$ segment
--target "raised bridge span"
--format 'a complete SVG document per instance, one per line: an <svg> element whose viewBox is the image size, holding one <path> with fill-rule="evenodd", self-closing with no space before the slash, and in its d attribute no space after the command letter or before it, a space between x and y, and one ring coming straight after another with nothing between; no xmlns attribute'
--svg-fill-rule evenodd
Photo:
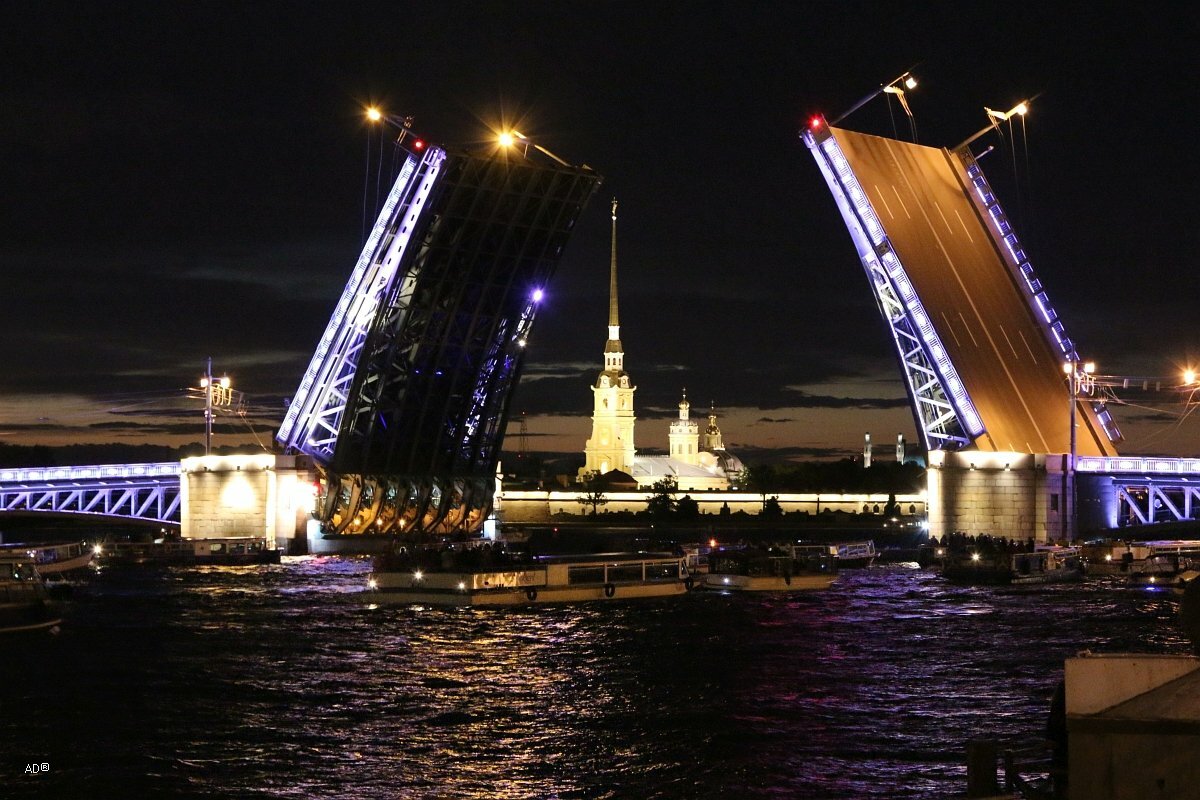
<svg viewBox="0 0 1200 800"><path fill-rule="evenodd" d="M1200 466L1196 459L1119 458L1120 431L1103 405L1078 399L1064 365L1074 374L1081 359L1016 233L969 146L934 148L829 126L822 118L801 133L839 209L893 341L923 445L929 455L930 529L937 534L961 531L1047 540L1072 538L1079 532L1196 518L1195 491L1189 486Z"/></svg>

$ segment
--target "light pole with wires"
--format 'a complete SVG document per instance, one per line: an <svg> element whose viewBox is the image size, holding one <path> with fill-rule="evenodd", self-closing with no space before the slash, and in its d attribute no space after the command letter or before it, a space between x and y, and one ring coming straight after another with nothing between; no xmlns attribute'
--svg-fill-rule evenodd
<svg viewBox="0 0 1200 800"><path fill-rule="evenodd" d="M212 375L212 360L210 356L206 362L205 374L200 378L200 386L205 396L205 456L209 455L211 448L212 426L214 411L214 407L228 407L232 405L233 395L230 378L226 375L215 381Z"/></svg>

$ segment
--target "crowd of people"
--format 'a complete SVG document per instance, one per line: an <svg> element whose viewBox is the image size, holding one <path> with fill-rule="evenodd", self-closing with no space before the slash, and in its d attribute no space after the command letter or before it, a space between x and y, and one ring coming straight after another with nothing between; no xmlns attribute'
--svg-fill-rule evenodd
<svg viewBox="0 0 1200 800"><path fill-rule="evenodd" d="M949 552L953 553L970 551L996 553L1033 552L1036 548L1035 540L1031 537L1026 540L1015 539L987 534L971 535L961 532L954 532L944 535L940 542L936 536L930 536L930 546L935 547L943 547Z"/></svg>

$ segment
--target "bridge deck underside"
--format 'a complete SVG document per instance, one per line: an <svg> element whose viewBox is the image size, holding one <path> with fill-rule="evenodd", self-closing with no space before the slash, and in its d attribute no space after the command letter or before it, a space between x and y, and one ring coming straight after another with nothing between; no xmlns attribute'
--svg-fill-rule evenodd
<svg viewBox="0 0 1200 800"><path fill-rule="evenodd" d="M1038 453L1069 453L1070 399L1060 356L999 249L992 225L984 219L970 197L962 164L947 151L836 129L836 139L869 198L983 422L986 431L973 443L981 450ZM1079 402L1077 452L1081 455L1116 454L1087 403Z"/></svg>

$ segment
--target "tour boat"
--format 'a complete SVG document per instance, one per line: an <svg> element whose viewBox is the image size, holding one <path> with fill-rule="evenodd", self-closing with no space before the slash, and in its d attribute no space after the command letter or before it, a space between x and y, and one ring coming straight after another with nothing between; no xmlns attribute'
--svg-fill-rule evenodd
<svg viewBox="0 0 1200 800"><path fill-rule="evenodd" d="M57 612L57 606L48 599L46 588L33 560L23 555L0 554L0 633L18 633L51 630L61 623L61 617Z"/></svg>
<svg viewBox="0 0 1200 800"><path fill-rule="evenodd" d="M34 544L11 544L0 546L0 556L27 557L34 561L37 569L47 587L53 596L63 596L85 581L97 552L96 548L86 542L70 542L68 543Z"/></svg>
<svg viewBox="0 0 1200 800"><path fill-rule="evenodd" d="M1106 540L1085 543L1080 549L1085 561L1085 568L1089 575L1124 575L1136 582L1145 583L1168 581L1174 576L1200 565L1200 540L1159 540L1136 542Z"/></svg>
<svg viewBox="0 0 1200 800"><path fill-rule="evenodd" d="M731 591L793 591L826 589L835 581L837 576L837 550L835 545L789 545L785 546L720 548L708 553L708 572L703 577L704 589Z"/></svg>
<svg viewBox="0 0 1200 800"><path fill-rule="evenodd" d="M280 563L282 553L279 549L270 547L268 541L262 537L219 537L215 538L187 538L179 540L131 541L106 540L99 547L99 560L102 565L202 565L231 566Z"/></svg>
<svg viewBox="0 0 1200 800"><path fill-rule="evenodd" d="M367 588L372 598L382 602L479 606L660 597L683 594L693 585L693 579L686 571L683 557L662 553L541 556L516 561L497 549L472 548L467 550L419 551L377 557Z"/></svg>
<svg viewBox="0 0 1200 800"><path fill-rule="evenodd" d="M944 555L941 570L943 578L954 582L978 584L1008 584L1017 585L1051 583L1079 580L1083 575L1083 562L1078 548L1057 546L1039 546L1033 550L998 547L959 550L949 549Z"/></svg>

